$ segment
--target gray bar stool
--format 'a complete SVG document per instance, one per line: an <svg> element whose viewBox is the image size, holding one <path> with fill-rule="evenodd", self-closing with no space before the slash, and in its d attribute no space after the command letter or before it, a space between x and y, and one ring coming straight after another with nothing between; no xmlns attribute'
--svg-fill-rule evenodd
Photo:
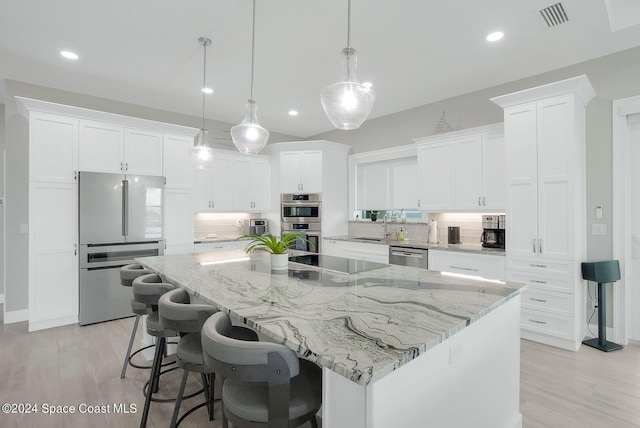
<svg viewBox="0 0 640 428"><path fill-rule="evenodd" d="M162 327L169 330L177 331L181 336L177 346L177 364L184 369L182 380L176 401L170 427L175 427L181 423L183 419L196 410L206 405L209 413L209 420L213 420L214 388L215 374L205 369L201 341L201 330L205 322L210 316L219 310L213 306L204 304L193 304L187 291L183 289L175 289L161 296L159 303L159 316ZM189 410L178 419L180 409L189 372L196 372L201 374L203 388L205 395L205 401ZM233 327L231 333L238 339L258 341L258 336L254 331L243 327Z"/></svg>
<svg viewBox="0 0 640 428"><path fill-rule="evenodd" d="M318 428L315 416L322 403L322 371L318 366L306 360L298 358L294 351L281 344L266 342L247 342L229 337L231 325L229 317L225 313L219 312L210 317L205 323L202 330L202 344L205 366L224 378L222 393L223 411L223 427L228 428L227 417L235 428L256 428L260 427L279 428L295 427L309 421L313 428Z"/></svg>
<svg viewBox="0 0 640 428"><path fill-rule="evenodd" d="M156 337L157 341L155 347L155 352L150 374L149 381L144 385L145 404L141 420L140 427L146 427L146 424L151 401L168 402L173 402L173 399L162 399L152 398L152 394L158 391L159 382L162 366L163 357L166 353L167 338L176 337L178 336L177 332L170 330L165 330L160 323L158 312L158 303L161 296L175 288L172 284L164 283L158 274L148 274L140 276L134 280L132 285L134 298L136 302L145 304L151 308L151 313L147 316L146 325L146 330L149 335Z"/></svg>
<svg viewBox="0 0 640 428"><path fill-rule="evenodd" d="M151 368L150 364L146 366L135 364L131 360L134 356L140 352L152 346L150 345L137 350L132 355L131 351L138 328L141 316L148 315L151 311L151 307L143 303L137 302L132 298L131 303L132 312L135 316L134 325L132 329L130 339L121 372L121 378L125 377L127 366L130 365L136 368ZM153 273L139 264L128 264L120 268L120 275L121 285L128 287L132 287L133 281L140 276Z"/></svg>

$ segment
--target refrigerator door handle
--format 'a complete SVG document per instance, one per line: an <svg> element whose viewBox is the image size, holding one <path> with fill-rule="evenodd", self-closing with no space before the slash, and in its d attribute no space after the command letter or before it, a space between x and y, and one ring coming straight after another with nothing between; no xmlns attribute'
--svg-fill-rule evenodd
<svg viewBox="0 0 640 428"><path fill-rule="evenodd" d="M128 201L129 181L125 179L122 182L122 235L127 237L128 233Z"/></svg>

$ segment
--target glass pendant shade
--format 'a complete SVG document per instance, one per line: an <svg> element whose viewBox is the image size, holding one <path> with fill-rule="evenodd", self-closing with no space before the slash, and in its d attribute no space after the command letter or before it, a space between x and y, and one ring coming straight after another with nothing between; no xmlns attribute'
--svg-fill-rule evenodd
<svg viewBox="0 0 640 428"><path fill-rule="evenodd" d="M337 129L346 130L353 130L359 128L369 115L375 102L375 90L369 85L365 85L358 80L356 75L357 61L357 54L355 49L351 48L345 48L342 52L342 73L339 81L326 87L321 94L321 102L325 113L331 122Z"/></svg>
<svg viewBox="0 0 640 428"><path fill-rule="evenodd" d="M195 143L191 153L194 164L197 169L203 169L211 167L215 158L213 149L209 146L208 141L208 132L206 129L202 128L195 138Z"/></svg>
<svg viewBox="0 0 640 428"><path fill-rule="evenodd" d="M243 121L239 124L232 127L230 131L232 140L238 151L245 154L258 154L265 146L269 137L269 131L264 128L258 123L257 116L257 104L255 100L249 99L246 105L246 113Z"/></svg>

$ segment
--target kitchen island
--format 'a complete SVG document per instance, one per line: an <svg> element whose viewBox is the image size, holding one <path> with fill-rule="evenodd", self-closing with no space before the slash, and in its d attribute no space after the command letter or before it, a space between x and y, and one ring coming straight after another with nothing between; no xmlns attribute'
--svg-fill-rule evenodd
<svg viewBox="0 0 640 428"><path fill-rule="evenodd" d="M227 312L235 323L244 323L268 339L284 344L323 368L323 426L332 428L445 427L465 427L510 428L522 426L519 411L520 285L445 276L433 271L323 256L321 267L290 261L288 271L272 274L266 254L245 255L242 251L139 258L137 260L172 283ZM307 264L309 258L291 258Z"/></svg>

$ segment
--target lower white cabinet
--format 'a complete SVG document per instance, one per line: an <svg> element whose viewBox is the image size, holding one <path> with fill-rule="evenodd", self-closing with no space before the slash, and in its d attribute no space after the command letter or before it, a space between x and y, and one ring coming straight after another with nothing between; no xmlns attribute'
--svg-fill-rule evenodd
<svg viewBox="0 0 640 428"><path fill-rule="evenodd" d="M452 251L442 251L429 249L428 253L429 261L428 265L430 270L460 274L478 276L486 279L505 280L506 275L505 266L505 259L504 255L489 255L473 253Z"/></svg>
<svg viewBox="0 0 640 428"><path fill-rule="evenodd" d="M380 244L359 243L348 241L343 241L328 239L324 239L322 253L328 255L365 261L369 261L388 264L389 260L388 253L389 249L388 245Z"/></svg>

